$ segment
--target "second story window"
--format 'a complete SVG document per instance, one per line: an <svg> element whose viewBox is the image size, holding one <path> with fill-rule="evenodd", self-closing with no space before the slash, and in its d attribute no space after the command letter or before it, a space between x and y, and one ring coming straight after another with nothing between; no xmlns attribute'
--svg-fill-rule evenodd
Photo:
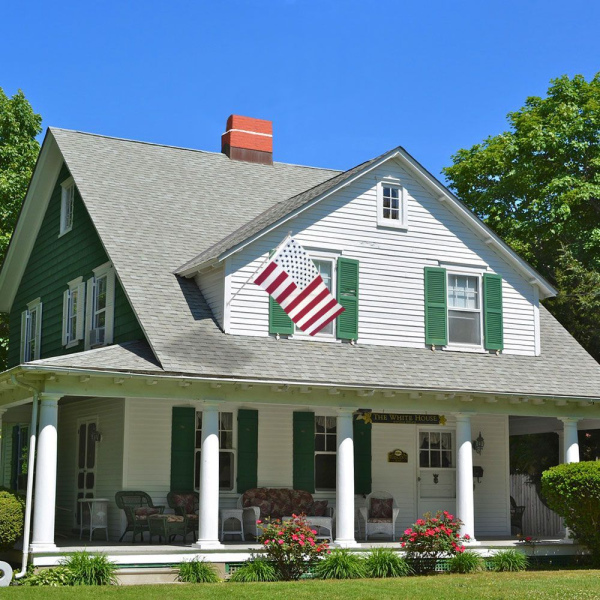
<svg viewBox="0 0 600 600"><path fill-rule="evenodd" d="M61 184L62 189L61 196L60 230L59 234L60 236L72 230L73 225L74 202L75 194L75 185L72 176Z"/></svg>
<svg viewBox="0 0 600 600"><path fill-rule="evenodd" d="M86 316L86 349L101 346L112 343L113 338L114 318L115 272L110 262L94 270L94 277L88 280L86 293L87 297Z"/></svg>
<svg viewBox="0 0 600 600"><path fill-rule="evenodd" d="M68 288L63 295L63 320L62 345L68 348L75 346L84 338L84 327L85 285L82 276L68 283Z"/></svg>
<svg viewBox="0 0 600 600"><path fill-rule="evenodd" d="M480 346L482 337L481 333L482 327L482 321L480 295L480 277L476 275L467 275L448 273L448 340L450 344L464 344L474 346Z"/></svg>
<svg viewBox="0 0 600 600"><path fill-rule="evenodd" d="M21 325L21 361L26 362L39 359L41 352L41 336L42 314L42 303L39 297L37 299L29 303L26 310L22 312Z"/></svg>
<svg viewBox="0 0 600 600"><path fill-rule="evenodd" d="M378 226L406 229L407 225L406 208L405 190L398 182L383 180L377 183L377 222Z"/></svg>

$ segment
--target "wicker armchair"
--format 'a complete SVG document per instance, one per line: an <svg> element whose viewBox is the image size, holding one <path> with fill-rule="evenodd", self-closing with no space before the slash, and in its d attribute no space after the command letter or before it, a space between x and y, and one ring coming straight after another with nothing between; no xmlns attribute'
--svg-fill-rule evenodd
<svg viewBox="0 0 600 600"><path fill-rule="evenodd" d="M399 511L392 495L387 492L377 491L366 496L366 506L360 508L359 511L365 526L365 542L369 535L378 534L384 534L389 535L393 540L395 533L395 524Z"/></svg>
<svg viewBox="0 0 600 600"><path fill-rule="evenodd" d="M148 519L151 515L163 513L165 507L161 505L154 505L152 499L147 493L140 491L120 491L115 494L115 500L117 507L121 509L125 512L127 520L127 525L125 530L119 540L120 543L127 532L132 531L132 542L135 543L135 539L138 534L143 542L143 532L149 531L148 524Z"/></svg>
<svg viewBox="0 0 600 600"><path fill-rule="evenodd" d="M169 507L173 509L176 515L184 516L186 519L186 530L183 539L187 538L188 533L192 533L197 532L199 524L198 509L199 511L199 493L192 491L170 491L167 496L167 503Z"/></svg>
<svg viewBox="0 0 600 600"><path fill-rule="evenodd" d="M519 529L519 533L523 533L523 516L526 506L517 506L515 499L510 495L510 500L511 508L510 512L511 516L511 534L513 528Z"/></svg>

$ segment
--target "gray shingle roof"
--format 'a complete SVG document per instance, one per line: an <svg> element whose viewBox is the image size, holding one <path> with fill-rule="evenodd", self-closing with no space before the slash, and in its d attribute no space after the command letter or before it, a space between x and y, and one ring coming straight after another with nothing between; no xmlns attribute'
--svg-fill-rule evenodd
<svg viewBox="0 0 600 600"><path fill-rule="evenodd" d="M124 345L37 362L59 366L150 371L196 375L396 387L454 389L484 392L600 397L600 367L545 310L541 310L543 353L538 357L437 352L421 349L362 345L328 344L305 340L275 340L271 338L224 335L217 326L206 303L194 281L177 277L174 272L186 257L197 256L286 198L314 193L314 188L336 176L336 172L275 163L269 166L231 161L223 155L152 145L61 130L52 130L82 197L161 367L156 366L144 345Z"/></svg>

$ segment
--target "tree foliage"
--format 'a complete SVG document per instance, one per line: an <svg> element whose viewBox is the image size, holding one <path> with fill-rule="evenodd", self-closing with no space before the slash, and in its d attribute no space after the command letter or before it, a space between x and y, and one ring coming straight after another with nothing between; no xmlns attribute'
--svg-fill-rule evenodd
<svg viewBox="0 0 600 600"><path fill-rule="evenodd" d="M35 137L41 132L41 116L35 113L21 90L10 99L0 87L0 264L3 262L33 170L39 151L39 144ZM6 356L8 340L8 315L0 313L0 371L6 369Z"/></svg>
<svg viewBox="0 0 600 600"><path fill-rule="evenodd" d="M522 256L556 285L560 293L557 299L548 303L548 307L571 332L596 358L600 360L600 319L598 285L600 275L600 72L590 82L580 75L571 78L564 76L552 81L545 98L529 97L522 108L508 115L509 131L490 137L468 149L461 149L452 157L453 165L443 169L450 186L465 204L469 207Z"/></svg>

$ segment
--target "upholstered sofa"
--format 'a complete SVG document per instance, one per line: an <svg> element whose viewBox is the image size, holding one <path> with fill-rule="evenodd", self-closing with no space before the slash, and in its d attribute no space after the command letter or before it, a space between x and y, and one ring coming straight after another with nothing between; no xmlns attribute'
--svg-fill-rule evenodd
<svg viewBox="0 0 600 600"><path fill-rule="evenodd" d="M257 520L274 519L282 519L286 517L303 514L307 516L310 523L310 517L324 517L320 521L332 534L333 516L333 509L327 506L328 500L314 500L312 494L306 491L283 488L253 488L244 492L238 501L238 508L243 509L243 517L244 531L256 537L261 534L257 524Z"/></svg>

